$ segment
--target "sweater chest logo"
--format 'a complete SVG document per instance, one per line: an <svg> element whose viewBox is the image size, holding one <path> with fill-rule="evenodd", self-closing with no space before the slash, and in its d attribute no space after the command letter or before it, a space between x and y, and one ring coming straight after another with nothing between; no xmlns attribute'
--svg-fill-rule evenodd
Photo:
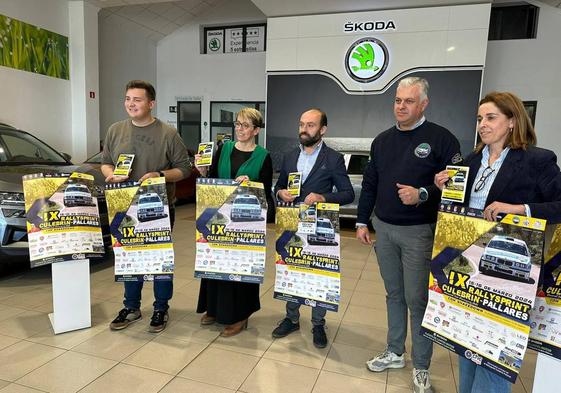
<svg viewBox="0 0 561 393"><path fill-rule="evenodd" d="M428 157L431 151L431 146L427 143L420 143L415 149L414 153L417 157L421 158L425 159L424 158Z"/></svg>

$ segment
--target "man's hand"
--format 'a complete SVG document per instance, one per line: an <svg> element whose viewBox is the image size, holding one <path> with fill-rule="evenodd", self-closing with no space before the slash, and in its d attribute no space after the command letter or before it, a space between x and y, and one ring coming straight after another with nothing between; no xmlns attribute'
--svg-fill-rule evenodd
<svg viewBox="0 0 561 393"><path fill-rule="evenodd" d="M315 203L320 202L324 202L326 201L323 195L315 193L311 193L307 195L304 201L305 204L308 205L312 205Z"/></svg>
<svg viewBox="0 0 561 393"><path fill-rule="evenodd" d="M495 201L490 204L484 209L483 213L486 220L491 221L496 221L498 214L509 214L526 215L525 206L521 204L519 205L509 204Z"/></svg>
<svg viewBox="0 0 561 393"><path fill-rule="evenodd" d="M435 185L442 191L446 183L450 178L447 170L443 170L435 175L434 182Z"/></svg>
<svg viewBox="0 0 561 393"><path fill-rule="evenodd" d="M248 176L246 175L242 175L237 177L236 176L235 182L242 183L244 181L248 181L250 180Z"/></svg>
<svg viewBox="0 0 561 393"><path fill-rule="evenodd" d="M372 245L372 241L370 235L369 230L367 226L361 226L356 229L356 237L362 244L367 245Z"/></svg>
<svg viewBox="0 0 561 393"><path fill-rule="evenodd" d="M128 180L129 177L127 176L117 176L113 174L107 176L105 180L106 183L119 183Z"/></svg>
<svg viewBox="0 0 561 393"><path fill-rule="evenodd" d="M408 205L417 205L419 202L419 190L414 187L397 183L396 184L398 190L398 194L403 204Z"/></svg>
<svg viewBox="0 0 561 393"><path fill-rule="evenodd" d="M195 168L198 170L202 177L206 177L208 173L208 166L199 166L195 164ZM196 154L194 157L194 161L195 163L199 161L201 158L201 154Z"/></svg>
<svg viewBox="0 0 561 393"><path fill-rule="evenodd" d="M145 180L149 178L160 177L159 173L157 172L148 172L139 179L139 183L141 183Z"/></svg>
<svg viewBox="0 0 561 393"><path fill-rule="evenodd" d="M284 189L277 191L277 197L281 199L282 201L287 202L293 202L295 198L295 196L291 195L288 190Z"/></svg>

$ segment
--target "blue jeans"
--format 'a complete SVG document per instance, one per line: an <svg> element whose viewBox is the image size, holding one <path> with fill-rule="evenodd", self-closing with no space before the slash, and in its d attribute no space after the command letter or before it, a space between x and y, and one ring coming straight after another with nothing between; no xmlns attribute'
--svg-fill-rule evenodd
<svg viewBox="0 0 561 393"><path fill-rule="evenodd" d="M286 317L294 323L298 323L300 315L299 308L300 310L300 304L291 302L286 302ZM311 310L312 317L311 319L313 326L325 326L325 321L326 309L318 307L312 307L312 312Z"/></svg>
<svg viewBox="0 0 561 393"><path fill-rule="evenodd" d="M478 393L482 392L491 393L510 393L513 385L505 379L481 366L476 365L475 363L463 357L459 356L459 370L460 378L459 393Z"/></svg>
<svg viewBox="0 0 561 393"><path fill-rule="evenodd" d="M167 311L169 307L168 303L173 294L173 280L168 281L154 281L153 288L154 296L155 300L153 304L155 311ZM125 282L124 285L125 290L123 303L126 308L138 310L141 306L141 294L144 282L142 280L137 282ZM173 229L175 218L175 209L170 207L169 211L171 227Z"/></svg>
<svg viewBox="0 0 561 393"><path fill-rule="evenodd" d="M407 321L409 313L411 329L413 366L418 369L429 369L433 350L432 342L421 335L420 329L428 299L428 283L434 232L434 224L429 224L405 226L389 224L374 217L372 221L376 234L375 251L386 291L387 316L388 322L387 345L388 350L397 354L404 354L408 326Z"/></svg>

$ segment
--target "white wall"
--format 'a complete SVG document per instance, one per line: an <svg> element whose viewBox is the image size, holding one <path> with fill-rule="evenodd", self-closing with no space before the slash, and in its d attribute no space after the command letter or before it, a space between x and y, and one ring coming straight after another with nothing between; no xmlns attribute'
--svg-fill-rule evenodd
<svg viewBox="0 0 561 393"><path fill-rule="evenodd" d="M140 79L148 81L156 85L156 43L146 38L141 26L114 15L105 17L101 11L99 18L99 78L100 89L99 93L100 113L100 138L104 139L108 127L113 123L127 118L124 106L124 90L127 82L133 79Z"/></svg>
<svg viewBox="0 0 561 393"><path fill-rule="evenodd" d="M535 1L527 1L540 7L537 35L537 39L488 41L482 94L494 90L515 92L523 101L537 100L536 121L535 125L538 138L538 145L552 150L561 158L561 139L559 135L561 128L559 124L559 113L561 106L561 46L560 42L561 32L561 9L552 7Z"/></svg>
<svg viewBox="0 0 561 393"><path fill-rule="evenodd" d="M176 105L177 97L202 97L202 122L210 122L210 101L266 101L265 52L255 53L204 55L200 54L200 25L196 24L183 27L160 41L157 47L157 89L158 99L157 116L164 121L176 121L176 113L168 113L168 106ZM223 3L209 14L197 19L199 24L204 25L232 24L250 22L264 22L267 18L250 0L232 0ZM202 140L208 140L210 127L202 128Z"/></svg>
<svg viewBox="0 0 561 393"><path fill-rule="evenodd" d="M0 66L0 121L28 131L32 133L60 151L72 154L71 105L70 81ZM1 0L0 5L0 13L7 16L38 26L63 35L68 36L69 29L68 16L68 5L66 0Z"/></svg>

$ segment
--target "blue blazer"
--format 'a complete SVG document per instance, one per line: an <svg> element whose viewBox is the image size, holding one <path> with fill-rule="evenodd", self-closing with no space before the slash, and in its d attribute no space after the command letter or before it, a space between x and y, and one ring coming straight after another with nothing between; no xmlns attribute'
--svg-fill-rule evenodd
<svg viewBox="0 0 561 393"><path fill-rule="evenodd" d="M304 201L305 197L311 192L323 195L327 203L336 203L343 205L351 203L354 199L354 191L345 167L343 155L330 148L329 148L324 141L316 161L307 178L301 186L300 196L294 200L298 202ZM285 155L283 161L279 177L274 189L275 196L279 190L287 188L288 178L288 174L292 172L297 172L297 164L300 152L300 148L296 148Z"/></svg>
<svg viewBox="0 0 561 393"><path fill-rule="evenodd" d="M490 189L485 205L486 206L495 201L512 204L528 204L533 217L545 219L551 224L561 223L561 173L557 163L556 155L552 151L531 146L527 150L519 149L510 149ZM482 153L471 153L464 161L464 165L470 166L466 197L468 201L478 171L481 164Z"/></svg>

